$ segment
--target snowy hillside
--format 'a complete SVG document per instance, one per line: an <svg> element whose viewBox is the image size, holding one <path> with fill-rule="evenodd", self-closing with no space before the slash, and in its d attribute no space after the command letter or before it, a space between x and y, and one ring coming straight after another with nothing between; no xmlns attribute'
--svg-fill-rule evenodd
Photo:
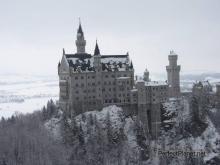
<svg viewBox="0 0 220 165"><path fill-rule="evenodd" d="M183 165L184 163L188 164L205 162L207 165L211 162L219 162L220 144L220 135L210 119L207 116L207 127L203 130L199 136L195 136L182 127L184 124L186 126L191 125L189 104L187 100L182 100L172 99L164 104L164 108L162 120L162 126L160 135L155 139L148 138L139 125L135 116L131 117L125 117L123 111L120 107L114 106L105 107L102 111L92 111L81 114L72 119L67 120L68 126L66 127L70 128L70 132L68 131L61 125L62 121L61 117L57 118L53 118L46 123L45 125L55 137L63 136L68 135L66 138L70 138L71 146L76 149L73 153L77 152L79 154L71 160L74 162L82 162L78 159L82 158L81 152L86 151L86 157L84 154L84 163L87 161L93 161L98 164L106 164L113 165L120 160L120 165L123 165L127 163L133 165L140 163L144 165L157 164L163 163L173 165ZM188 152L196 152L204 154L202 157L186 157L182 155L171 157L164 157L158 153L162 151L166 152L170 151L173 152L177 151ZM87 156L90 158L87 160Z"/></svg>

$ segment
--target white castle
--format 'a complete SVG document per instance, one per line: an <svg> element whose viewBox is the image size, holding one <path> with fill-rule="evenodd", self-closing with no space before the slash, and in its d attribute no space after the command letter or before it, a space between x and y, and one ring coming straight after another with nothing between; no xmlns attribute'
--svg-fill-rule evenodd
<svg viewBox="0 0 220 165"><path fill-rule="evenodd" d="M172 51L170 52L169 59L169 66L166 67L168 75L168 81L164 82L150 81L149 77L149 73L146 69L143 80L134 80L134 69L128 53L121 55L104 55L100 53L97 41L95 47L94 54L88 54L85 49L86 43L82 27L80 22L77 32L76 46L77 52L73 54L67 54L63 48L62 60L58 63L59 85L60 89L59 102L60 107L67 115L74 116L87 111L96 110L101 110L104 106L115 105L122 107L127 114L136 114L145 127L148 132L155 136L158 132L160 124L160 104L167 101L168 97L180 97L180 87L179 76L180 66L177 65L177 55Z"/></svg>

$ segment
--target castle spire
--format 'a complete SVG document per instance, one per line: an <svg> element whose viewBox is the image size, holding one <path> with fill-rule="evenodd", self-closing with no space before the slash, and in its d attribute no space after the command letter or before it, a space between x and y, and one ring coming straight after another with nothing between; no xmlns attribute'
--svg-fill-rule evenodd
<svg viewBox="0 0 220 165"><path fill-rule="evenodd" d="M79 27L77 31L77 34L82 34L80 35L84 36L83 29L82 31L81 21L79 17Z"/></svg>
<svg viewBox="0 0 220 165"><path fill-rule="evenodd" d="M131 60L130 68L133 69L133 64Z"/></svg>
<svg viewBox="0 0 220 165"><path fill-rule="evenodd" d="M80 17L79 19L79 26L77 32L77 40L76 41L77 53L85 53L86 40L84 39L84 35L81 24Z"/></svg>
<svg viewBox="0 0 220 165"><path fill-rule="evenodd" d="M96 43L94 53L94 55L100 55L100 51L98 45L97 40L96 38Z"/></svg>
<svg viewBox="0 0 220 165"><path fill-rule="evenodd" d="M63 55L65 55L65 49L63 47Z"/></svg>

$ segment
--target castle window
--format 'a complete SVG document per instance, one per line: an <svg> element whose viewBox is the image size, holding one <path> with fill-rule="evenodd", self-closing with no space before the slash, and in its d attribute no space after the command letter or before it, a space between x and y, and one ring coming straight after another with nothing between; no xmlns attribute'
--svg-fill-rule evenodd
<svg viewBox="0 0 220 165"><path fill-rule="evenodd" d="M111 88L109 88L109 91L111 91Z"/></svg>
<svg viewBox="0 0 220 165"><path fill-rule="evenodd" d="M105 75L106 78L108 78L108 75Z"/></svg>
<svg viewBox="0 0 220 165"><path fill-rule="evenodd" d="M115 78L115 75L110 76L113 78Z"/></svg>
<svg viewBox="0 0 220 165"><path fill-rule="evenodd" d="M104 82L104 86L105 85L108 83Z"/></svg>
<svg viewBox="0 0 220 165"><path fill-rule="evenodd" d="M111 82L109 80L109 85L111 85Z"/></svg>
<svg viewBox="0 0 220 165"><path fill-rule="evenodd" d="M105 88L103 88L102 91L105 91Z"/></svg>
<svg viewBox="0 0 220 165"><path fill-rule="evenodd" d="M82 77L81 75L81 79L84 79L83 75Z"/></svg>
<svg viewBox="0 0 220 165"><path fill-rule="evenodd" d="M124 77L127 77L126 73L125 75L124 73Z"/></svg>
<svg viewBox="0 0 220 165"><path fill-rule="evenodd" d="M116 88L113 88L113 91L116 91Z"/></svg>
<svg viewBox="0 0 220 165"><path fill-rule="evenodd" d="M78 78L76 75L75 79L77 80Z"/></svg>
<svg viewBox="0 0 220 165"><path fill-rule="evenodd" d="M79 92L80 91L76 91L77 95Z"/></svg>
<svg viewBox="0 0 220 165"><path fill-rule="evenodd" d="M94 92L95 92L95 89L91 90Z"/></svg>
<svg viewBox="0 0 220 165"><path fill-rule="evenodd" d="M76 100L79 100L79 97L76 97Z"/></svg>
<svg viewBox="0 0 220 165"><path fill-rule="evenodd" d="M95 76L92 76L92 79L95 79Z"/></svg>
<svg viewBox="0 0 220 165"><path fill-rule="evenodd" d="M81 84L81 87L84 87L84 84Z"/></svg>
<svg viewBox="0 0 220 165"><path fill-rule="evenodd" d="M78 87L78 84L76 84L76 87Z"/></svg>
<svg viewBox="0 0 220 165"><path fill-rule="evenodd" d="M93 86L95 86L95 83L92 83Z"/></svg>
<svg viewBox="0 0 220 165"><path fill-rule="evenodd" d="M113 81L113 85L116 85L115 81L114 83Z"/></svg>
<svg viewBox="0 0 220 165"><path fill-rule="evenodd" d="M88 76L88 79L90 79L90 76Z"/></svg>
<svg viewBox="0 0 220 165"><path fill-rule="evenodd" d="M129 81L127 81L127 84L129 84Z"/></svg>

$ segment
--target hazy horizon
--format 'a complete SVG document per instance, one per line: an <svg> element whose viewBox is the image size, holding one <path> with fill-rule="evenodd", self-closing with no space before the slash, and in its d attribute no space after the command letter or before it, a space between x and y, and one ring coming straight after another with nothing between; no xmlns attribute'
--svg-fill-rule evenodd
<svg viewBox="0 0 220 165"><path fill-rule="evenodd" d="M1 3L0 50L1 50L0 73L48 74L57 75L57 65L62 56L62 48L65 48L67 53L75 53L76 49L75 45L76 33L78 26L78 17L80 17L87 44L85 49L89 53L93 53L96 37L102 54L124 54L129 53L134 65L136 74L142 74L146 67L152 73L166 74L165 66L168 64L168 55L170 50L174 50L179 56L178 62L182 67L182 73L199 72L220 72L219 57L220 49L219 45L220 41L220 1L216 0L197 0L173 1L169 0L165 1L159 0L152 1L146 0L141 0L137 2L121 0L105 1L98 0L90 1L86 0L78 1L63 0L65 1L40 0L36 1L30 0L13 1L9 0Z"/></svg>

